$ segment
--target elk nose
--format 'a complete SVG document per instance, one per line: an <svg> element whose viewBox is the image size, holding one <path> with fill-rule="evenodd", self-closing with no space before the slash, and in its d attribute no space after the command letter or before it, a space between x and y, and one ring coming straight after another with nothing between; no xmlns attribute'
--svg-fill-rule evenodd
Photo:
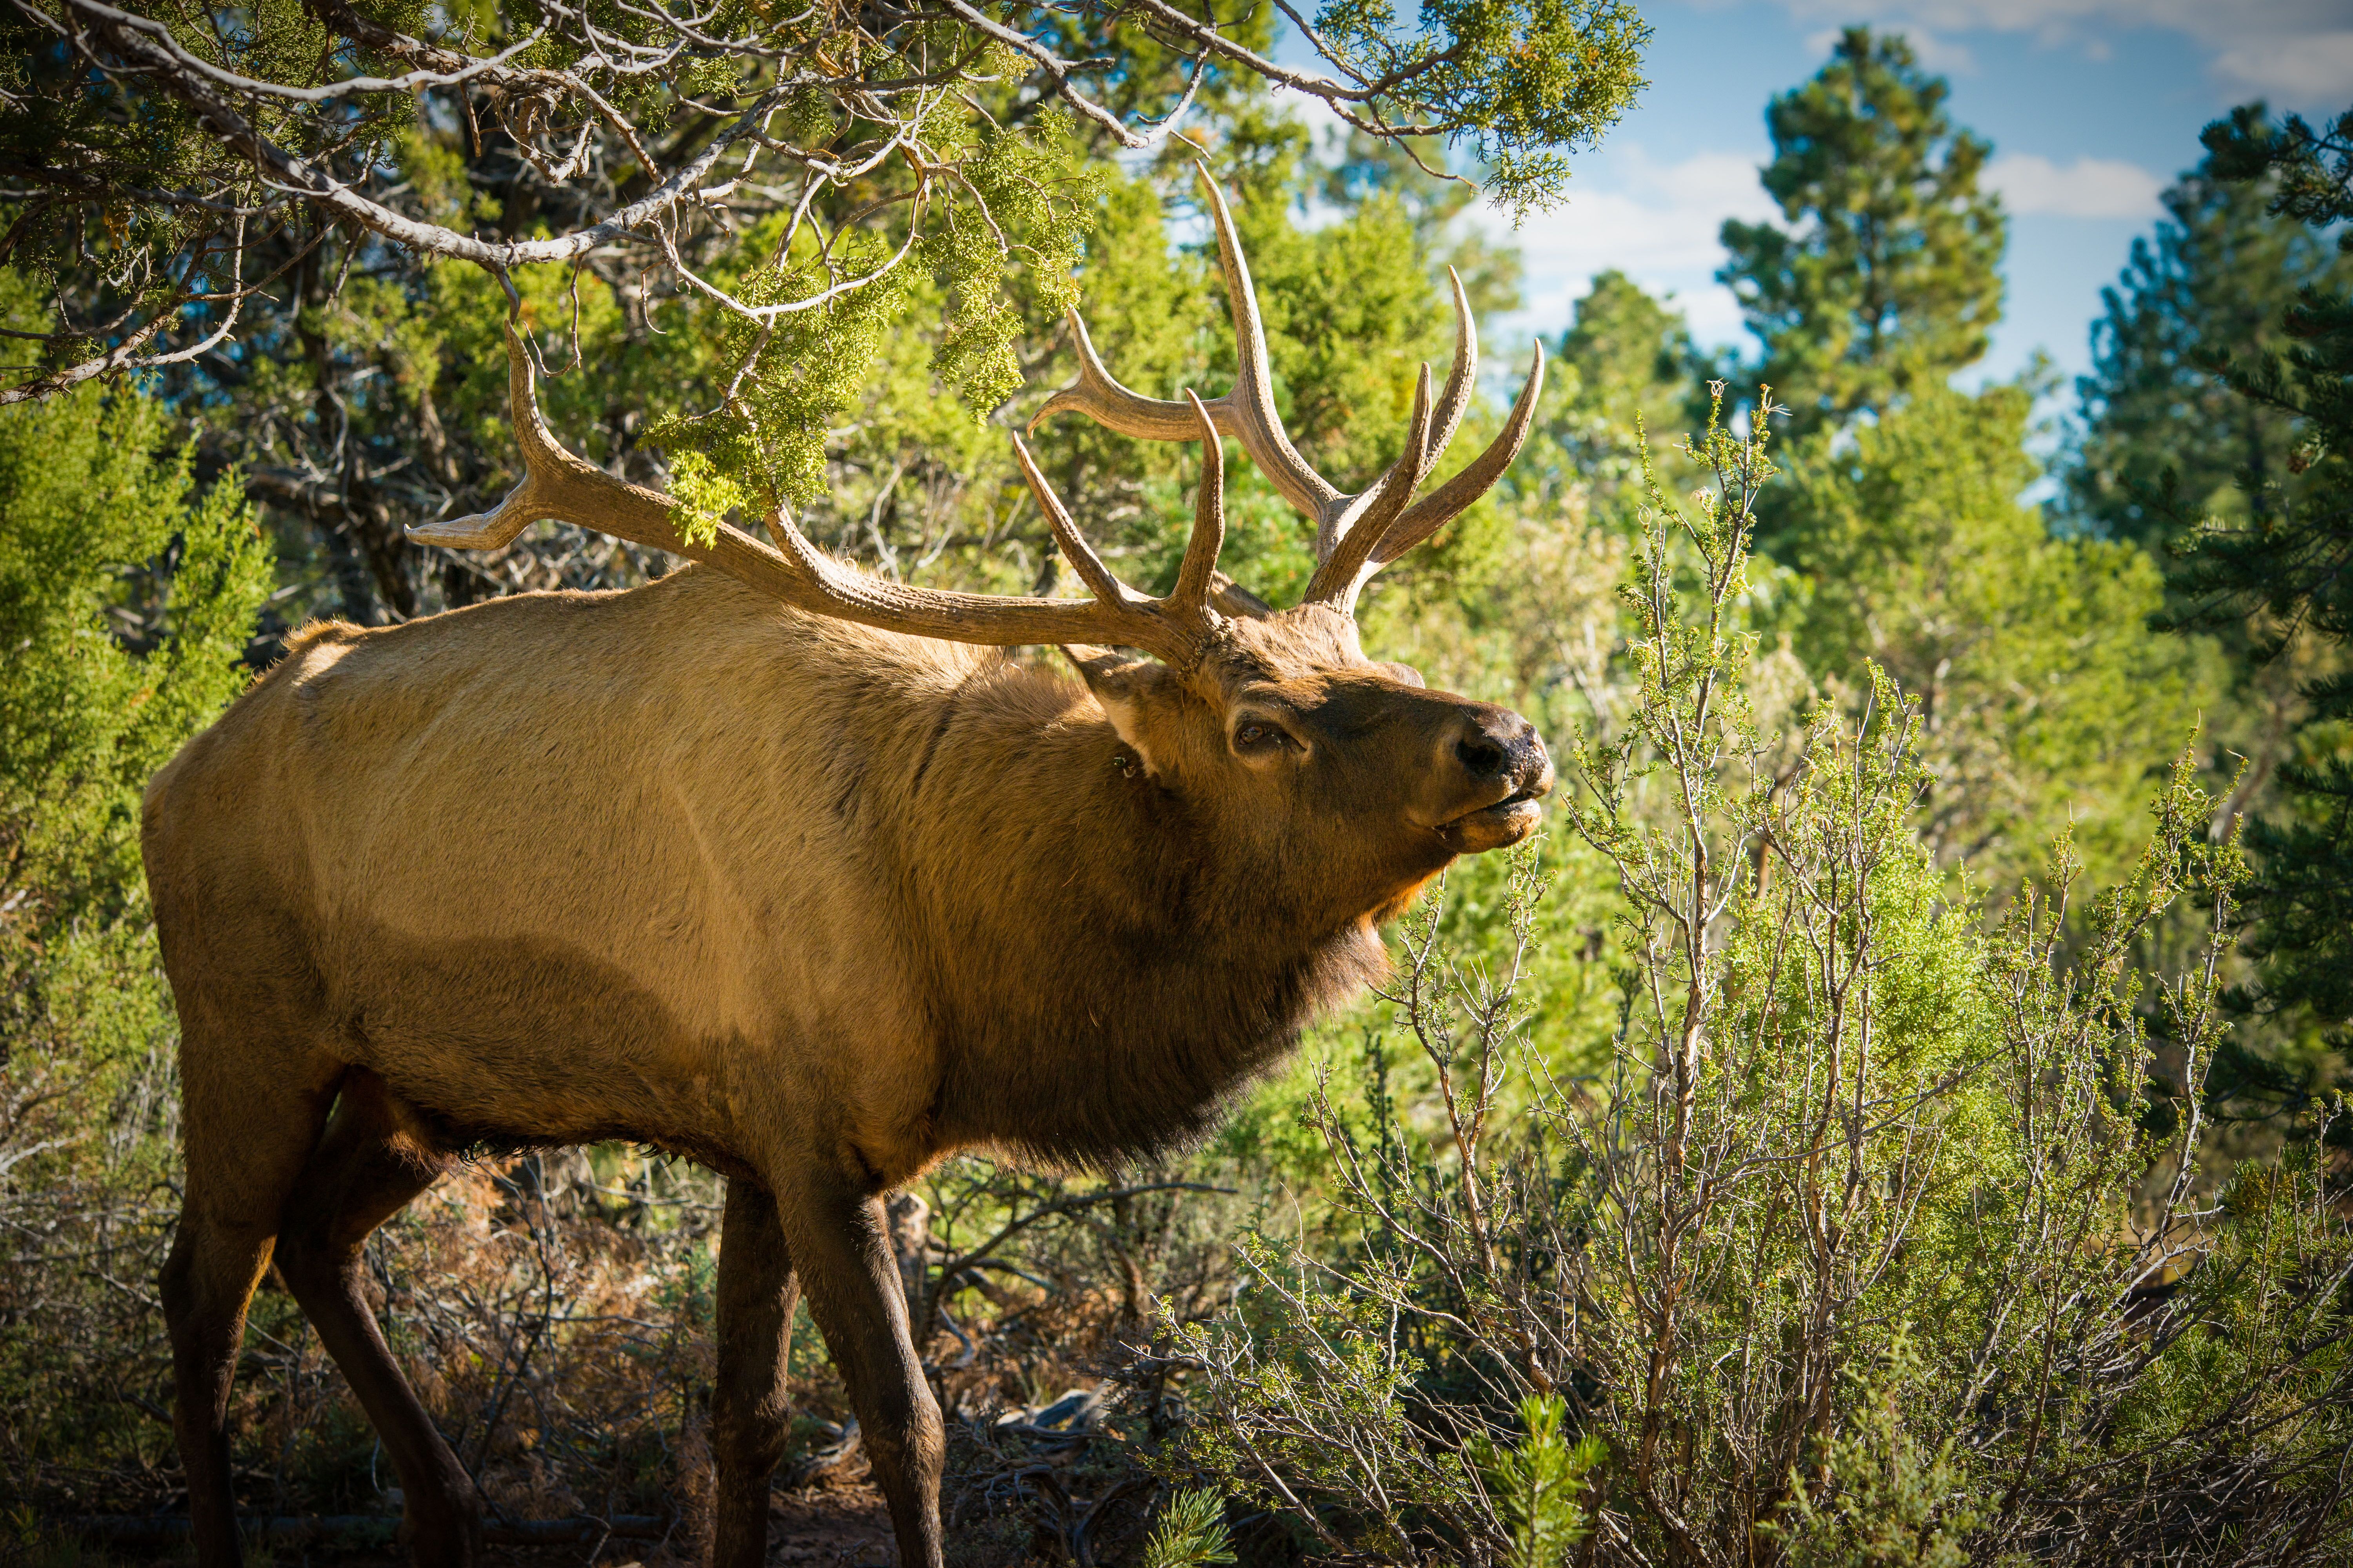
<svg viewBox="0 0 2353 1568"><path fill-rule="evenodd" d="M1454 750L1456 758L1475 779L1501 774L1508 764L1510 753L1505 744L1490 735L1480 733L1456 741Z"/></svg>
<svg viewBox="0 0 2353 1568"><path fill-rule="evenodd" d="M1451 758L1473 784L1483 784L1504 782L1532 785L1540 776L1549 783L1549 760L1533 725L1517 714L1502 709L1470 714L1461 722L1449 749Z"/></svg>

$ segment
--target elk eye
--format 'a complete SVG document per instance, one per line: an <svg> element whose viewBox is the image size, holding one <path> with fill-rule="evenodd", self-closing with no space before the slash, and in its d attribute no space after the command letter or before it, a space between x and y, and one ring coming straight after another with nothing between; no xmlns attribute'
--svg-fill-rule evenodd
<svg viewBox="0 0 2353 1568"><path fill-rule="evenodd" d="M1263 720L1245 721L1234 732L1232 745L1238 752L1266 754L1294 748L1297 744L1285 729L1279 724Z"/></svg>

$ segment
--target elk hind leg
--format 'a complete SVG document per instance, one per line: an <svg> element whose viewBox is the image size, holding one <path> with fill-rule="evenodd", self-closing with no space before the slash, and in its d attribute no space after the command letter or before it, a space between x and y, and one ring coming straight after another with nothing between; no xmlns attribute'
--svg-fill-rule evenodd
<svg viewBox="0 0 2353 1568"><path fill-rule="evenodd" d="M798 1295L798 1283L771 1194L746 1177L729 1178L723 1220L716 1291L717 1367L712 1403L716 1500L712 1568L758 1568L765 1557L771 1479L788 1438L787 1367L792 1323Z"/></svg>
<svg viewBox="0 0 2353 1568"><path fill-rule="evenodd" d="M436 1181L452 1162L427 1125L373 1073L354 1068L344 1079L335 1112L290 1203L278 1245L278 1268L369 1417L403 1486L409 1551L419 1568L460 1568L481 1558L484 1511L476 1488L393 1359L364 1292L365 1237Z"/></svg>
<svg viewBox="0 0 2353 1568"><path fill-rule="evenodd" d="M237 1058L208 1048L201 1026L185 1033L182 1055L186 1174L181 1219L159 1282L174 1371L174 1426L185 1472L195 1552L200 1568L235 1568L239 1562L227 1426L228 1405L250 1299L270 1260L283 1209L318 1136L332 1091L332 1079L314 1087L218 1070Z"/></svg>

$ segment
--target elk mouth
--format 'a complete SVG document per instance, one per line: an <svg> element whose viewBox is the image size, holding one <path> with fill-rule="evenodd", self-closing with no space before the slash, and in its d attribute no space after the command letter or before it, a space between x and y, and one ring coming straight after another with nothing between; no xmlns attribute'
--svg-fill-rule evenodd
<svg viewBox="0 0 2353 1568"><path fill-rule="evenodd" d="M1467 812L1440 825L1436 831L1442 841L1458 853L1475 854L1516 844L1534 832L1542 818L1542 800L1550 791L1552 780L1548 767L1541 777L1494 804Z"/></svg>

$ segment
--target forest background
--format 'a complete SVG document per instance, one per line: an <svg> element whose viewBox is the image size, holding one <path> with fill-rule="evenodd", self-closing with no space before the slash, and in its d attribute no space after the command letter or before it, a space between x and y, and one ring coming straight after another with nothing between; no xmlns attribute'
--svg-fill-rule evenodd
<svg viewBox="0 0 2353 1568"><path fill-rule="evenodd" d="M1725 224L1726 269L1755 341L1730 356L1703 353L1672 305L1605 271L1559 337L1535 432L1505 484L1369 599L1366 646L1536 718L1574 776L1537 854L1466 868L1398 942L1399 986L1335 1023L1190 1161L1098 1183L960 1163L899 1209L911 1292L958 1436L950 1513L964 1562L1054 1561L2331 1561L2352 1531L2342 1096L2353 1078L2353 689L2346 666L2348 119L2314 129L2253 106L2214 127L2109 292L2042 503L2034 376L1957 391L2001 312L2005 216L1975 138L1901 37L1855 30L1767 110L1775 222ZM497 272L327 215L159 203L139 175L236 185L215 133L135 75L103 79L38 23L74 8L14 14L0 321L22 349L0 430L0 1450L17 1549L71 1559L90 1517L170 1519L174 1489L155 1277L175 1205L172 1020L135 859L140 784L314 617L381 625L532 588L629 586L675 563L552 522L481 556L411 546L402 525L483 509L512 482ZM1235 195L1290 431L1318 469L1354 485L1394 456L1418 363L1447 354L1446 266L1482 319L1517 308L1517 257L1463 226L1463 171L1538 203L1641 85L1640 17L1591 5L1509 24L1444 11L1466 68L1399 114L1318 143L1263 95L1263 70L1112 22L1107 121L1011 58L925 153L964 184L929 206L860 180L677 223L665 259L612 236L511 276L565 440L608 468L750 522L780 500L821 544L903 580L1044 595L1064 584L1005 440L1071 372L1067 305L1127 384L1166 396L1231 376L1221 281L1196 236L1195 156ZM715 1180L629 1148L480 1162L385 1230L371 1255L395 1344L505 1520L619 1521L686 1555L699 1528ZM312 155L357 159L388 211L507 241L574 232L712 135L706 99L756 90L706 51L577 137L596 154L551 171L572 129L455 83L353 114ZM264 1292L239 1392L248 1508L388 1531L396 1512L372 1438L288 1300ZM1150 586L1174 574L1190 459L1062 419L1037 433L1039 460L1123 577ZM1298 521L1258 476L1235 467L1226 568L1283 604L1314 564ZM856 1435L812 1334L794 1352L808 1400L787 1488L855 1498ZM355 75L293 11L211 46L255 75ZM1398 31L1382 11L1321 19L1360 67ZM1842 1152L1844 1176L1787 1175L1763 1147ZM489 10L453 22L483 49L516 40ZM1185 95L1184 139L1132 142ZM1264 16L1220 35L1269 57ZM813 110L807 146L855 142Z"/></svg>

